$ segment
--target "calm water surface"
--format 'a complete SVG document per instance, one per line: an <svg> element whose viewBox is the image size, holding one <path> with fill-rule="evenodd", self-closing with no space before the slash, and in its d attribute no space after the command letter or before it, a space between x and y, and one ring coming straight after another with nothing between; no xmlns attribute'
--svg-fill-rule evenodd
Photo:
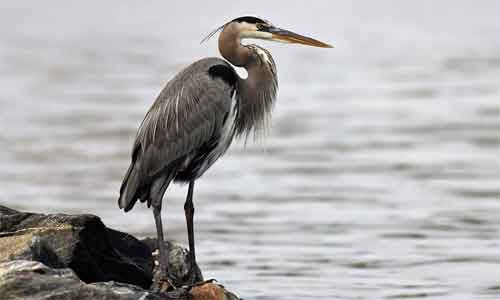
<svg viewBox="0 0 500 300"><path fill-rule="evenodd" d="M169 78L196 58L216 55L216 40L200 45L203 35L230 18L250 13L266 17L276 24L333 43L337 48L330 50L262 43L273 53L280 74L280 90L271 130L263 143L238 143L198 182L195 196L198 257L206 278L216 278L246 299L500 299L500 21L499 1L388 1L310 2L305 10L302 2L249 2L227 1L224 9L208 4L122 1L106 2L92 0L79 3L18 1L0 4L0 162L1 204L32 211L99 214L107 225L142 236L154 235L152 212L140 205L127 215L118 210L116 202L121 179L129 163L130 148L136 130L149 106ZM187 187L175 185L167 192L165 210L168 237L186 244L182 205Z"/></svg>

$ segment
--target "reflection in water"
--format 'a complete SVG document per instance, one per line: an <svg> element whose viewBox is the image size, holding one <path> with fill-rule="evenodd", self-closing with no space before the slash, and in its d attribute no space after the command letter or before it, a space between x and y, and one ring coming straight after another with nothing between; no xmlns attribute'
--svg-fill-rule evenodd
<svg viewBox="0 0 500 300"><path fill-rule="evenodd" d="M397 299L414 298L447 299L498 298L500 205L500 92L499 23L493 9L455 1L444 1L451 14L426 14L423 6L404 8L397 2L386 1L378 7L356 7L356 14L349 12L350 7L339 6L337 20L310 22L300 8L292 8L271 18L297 29L303 28L338 46L331 51L268 45L277 62L280 79L280 91L272 129L264 143L237 145L200 180L195 201L198 257L207 277L215 277L247 299L285 298ZM200 38L220 17L215 7L202 7L208 14L197 24L187 23L181 13L168 19L153 17L155 11L167 11L162 1L150 7L121 7L109 22L108 15L96 11L92 23L81 14L97 6L80 7L78 13L61 2L59 7L22 20L19 26L6 30L16 12L24 11L21 6L5 9L0 40L0 116L4 131L0 137L1 203L16 208L35 211L84 212L99 214L107 225L139 235L155 234L150 211L142 207L127 215L118 210L116 203L120 181L129 161L129 148L140 121L165 82L194 58L214 54L216 41L199 46ZM166 198L167 235L184 243L183 201L186 188L177 186L170 188ZM331 11L331 2L315 3L312 12ZM469 12L466 28L461 14L455 6ZM176 10L188 10L188 5L176 4ZM344 24L358 24L364 31ZM329 28L338 28L334 35Z"/></svg>

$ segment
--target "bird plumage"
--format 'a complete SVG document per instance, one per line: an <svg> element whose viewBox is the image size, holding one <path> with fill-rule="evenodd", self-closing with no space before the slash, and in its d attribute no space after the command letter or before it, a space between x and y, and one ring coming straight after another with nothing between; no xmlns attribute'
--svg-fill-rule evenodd
<svg viewBox="0 0 500 300"><path fill-rule="evenodd" d="M233 125L227 122L234 121L234 115L231 120L236 81L225 78L216 74L211 74L210 69L214 67L223 68L228 72L234 72L233 76L237 76L233 68L224 60L217 58L205 58L190 65L169 81L147 113L137 133L133 147L131 164L126 174L120 191L119 206L127 211L131 209L139 197L141 201L160 201L164 191L172 180L187 181L201 176L215 160L227 150L233 137Z"/></svg>

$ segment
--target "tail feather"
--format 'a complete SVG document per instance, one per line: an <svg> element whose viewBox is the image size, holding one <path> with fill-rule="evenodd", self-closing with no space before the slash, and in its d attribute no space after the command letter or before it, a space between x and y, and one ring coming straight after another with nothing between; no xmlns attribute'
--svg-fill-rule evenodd
<svg viewBox="0 0 500 300"><path fill-rule="evenodd" d="M120 196L118 202L120 209L124 209L125 213L132 209L138 199L138 193L140 185L140 181L141 179L138 171L139 169L136 163L132 163L128 169L120 189Z"/></svg>
<svg viewBox="0 0 500 300"><path fill-rule="evenodd" d="M138 145L134 150L132 157L132 161L124 177L120 190L120 196L118 200L118 206L126 212L131 211L138 199L142 202L147 201L148 208L152 205L160 205L164 194L170 182L174 179L175 175L174 171L178 165L180 161L177 161L171 164L156 175L154 176L145 176L139 149L141 148Z"/></svg>

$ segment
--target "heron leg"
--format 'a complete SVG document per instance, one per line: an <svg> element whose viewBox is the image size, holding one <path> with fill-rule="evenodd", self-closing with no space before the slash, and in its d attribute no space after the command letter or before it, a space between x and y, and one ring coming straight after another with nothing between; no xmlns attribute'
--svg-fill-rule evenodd
<svg viewBox="0 0 500 300"><path fill-rule="evenodd" d="M161 216L161 202L160 205L153 203L153 212L156 226L157 234L157 239L159 254L159 262L160 276L157 288L154 288L159 291L165 291L171 287L176 288L171 282L168 277L168 257L164 240L162 223ZM168 284L165 287L164 283Z"/></svg>
<svg viewBox="0 0 500 300"><path fill-rule="evenodd" d="M194 185L194 180L189 182L188 191L184 207L187 226L189 246L189 251L188 258L190 265L190 276L192 283L204 280L203 279L201 272L196 262L195 246L194 235L193 221L194 213L193 197Z"/></svg>

